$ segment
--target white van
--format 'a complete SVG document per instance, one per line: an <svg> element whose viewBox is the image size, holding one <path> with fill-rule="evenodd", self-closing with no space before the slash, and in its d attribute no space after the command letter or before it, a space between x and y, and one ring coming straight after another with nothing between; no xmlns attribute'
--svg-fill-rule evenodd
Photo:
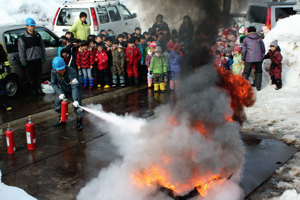
<svg viewBox="0 0 300 200"><path fill-rule="evenodd" d="M91 34L97 35L103 29L105 30L112 29L116 35L124 32L133 33L136 27L140 27L140 22L136 19L137 15L136 13L131 14L131 13L126 6L115 0L80 0L75 1L66 1L57 11L55 17L53 21L53 32L60 36L64 35L79 18L79 13L83 12L87 13L87 22L90 26L91 30Z"/></svg>
<svg viewBox="0 0 300 200"><path fill-rule="evenodd" d="M281 14L285 19L285 17L289 17L291 15L295 15L296 13L293 8L297 3L298 2L267 2L263 3L254 3L250 4L248 8L247 17L245 23L245 27L254 26L255 26L258 32L262 29L262 26L267 26L270 30L275 27L278 20L278 18Z"/></svg>

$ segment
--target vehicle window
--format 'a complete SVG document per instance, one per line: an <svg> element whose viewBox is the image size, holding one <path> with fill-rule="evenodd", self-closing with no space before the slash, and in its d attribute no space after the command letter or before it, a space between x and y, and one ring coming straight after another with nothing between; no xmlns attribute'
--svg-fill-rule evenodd
<svg viewBox="0 0 300 200"><path fill-rule="evenodd" d="M124 19L124 20L128 19L132 19L132 18L131 14L125 6L120 5L119 8L120 12Z"/></svg>
<svg viewBox="0 0 300 200"><path fill-rule="evenodd" d="M46 48L49 47L57 47L57 41L54 36L53 36L48 32L44 29L40 28L36 28L36 30L41 36L44 42L44 44Z"/></svg>
<svg viewBox="0 0 300 200"><path fill-rule="evenodd" d="M26 29L21 29L17 30L9 31L5 33L4 34L4 42L6 43L6 47L7 53L13 53L18 52L18 41L19 37L20 37L24 34L25 30Z"/></svg>
<svg viewBox="0 0 300 200"><path fill-rule="evenodd" d="M248 13L247 20L248 21L256 23L260 23L264 24L266 23L266 19L267 7L257 6L250 6Z"/></svg>
<svg viewBox="0 0 300 200"><path fill-rule="evenodd" d="M89 9L73 8L62 8L59 13L56 25L59 26L72 26L79 18L80 13L83 12L87 13L87 22L90 26L91 25L90 20Z"/></svg>
<svg viewBox="0 0 300 200"><path fill-rule="evenodd" d="M98 14L100 21L101 24L108 23L109 21L108 13L106 8L104 7L99 8L98 6L97 12L98 10Z"/></svg>
<svg viewBox="0 0 300 200"><path fill-rule="evenodd" d="M276 21L278 21L278 16L281 15L285 18L290 16L291 15L295 15L297 12L293 10L293 7L287 7L285 8L276 8L275 11L276 17Z"/></svg>
<svg viewBox="0 0 300 200"><path fill-rule="evenodd" d="M115 7L117 6L109 6L111 7L107 7L107 8L111 21L112 22L116 21L120 21L121 19L120 14L117 8Z"/></svg>

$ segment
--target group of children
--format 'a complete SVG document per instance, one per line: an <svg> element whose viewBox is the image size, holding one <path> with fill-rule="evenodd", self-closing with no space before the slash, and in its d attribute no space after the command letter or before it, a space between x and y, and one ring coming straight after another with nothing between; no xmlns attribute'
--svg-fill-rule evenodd
<svg viewBox="0 0 300 200"><path fill-rule="evenodd" d="M239 29L236 23L234 23L233 26L226 29L222 29L219 31L219 35L215 45L213 45L212 49L214 53L214 67L222 67L228 70L232 70L233 74L242 75L244 70L245 64L242 59L242 44L244 39L248 33L247 29L241 28ZM282 89L282 82L281 77L282 69L282 65L281 63L283 58L280 52L281 51L277 41L273 41L270 45L270 49L268 53L264 57L264 59L271 59L271 65L269 70L269 74L271 79L271 85L276 85L276 90ZM252 77L255 82L255 76L252 76ZM254 66L253 71L256 70ZM262 34L261 37L265 37Z"/></svg>
<svg viewBox="0 0 300 200"><path fill-rule="evenodd" d="M75 39L73 33L67 32L62 38L62 46L58 48L59 53L66 63L77 71L79 77L83 83L83 89L87 88L91 89L96 85L99 89L102 85L106 89L111 87L116 87L119 83L121 87L125 87L127 81L129 85L134 85L138 88L141 81L148 79L148 88L154 86L154 92L160 91L165 92L167 83L170 83L170 89L174 90L178 81L178 74L180 70L181 60L185 45L178 42L177 38L165 37L168 33L164 34L165 30L157 35L150 32L145 32L141 36L141 29L137 27L134 33L130 35L124 32L116 37L111 29L107 31L103 30L97 36L91 35L84 41Z"/></svg>

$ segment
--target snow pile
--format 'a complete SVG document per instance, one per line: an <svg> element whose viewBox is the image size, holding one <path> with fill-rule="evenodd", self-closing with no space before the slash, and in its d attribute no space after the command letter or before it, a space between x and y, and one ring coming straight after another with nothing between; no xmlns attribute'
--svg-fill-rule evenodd
<svg viewBox="0 0 300 200"><path fill-rule="evenodd" d="M294 188L293 190L289 190L285 191L281 197L280 196L279 200L300 200L300 194L297 194L297 192Z"/></svg>
<svg viewBox="0 0 300 200"><path fill-rule="evenodd" d="M261 91L257 93L257 99L256 103L253 107L246 109L248 120L244 127L244 131L248 130L266 132L270 134L274 134L277 138L281 138L288 143L300 144L300 125L299 121L300 117L300 57L300 27L297 25L300 20L300 15L295 15L278 22L276 27L267 35L264 41L267 49L269 49L270 42L277 39L280 47L281 47L283 58L283 73L282 71L283 88L279 91L274 90L275 86L270 84L270 78L268 72L270 61L266 60L263 66L264 70L263 79L263 87Z"/></svg>
<svg viewBox="0 0 300 200"><path fill-rule="evenodd" d="M38 199L34 198L26 193L25 191L19 188L11 186L8 186L1 182L1 180L2 174L0 169L0 199L3 200L36 200Z"/></svg>

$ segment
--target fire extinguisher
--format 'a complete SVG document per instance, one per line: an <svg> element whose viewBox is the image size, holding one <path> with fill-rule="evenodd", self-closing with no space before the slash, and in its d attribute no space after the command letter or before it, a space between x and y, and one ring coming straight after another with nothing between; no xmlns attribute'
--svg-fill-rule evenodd
<svg viewBox="0 0 300 200"><path fill-rule="evenodd" d="M26 125L26 131L27 145L27 149L30 150L35 149L36 147L36 143L35 130L35 126L33 122L32 121L31 116L29 116L28 121L28 123Z"/></svg>
<svg viewBox="0 0 300 200"><path fill-rule="evenodd" d="M8 153L11 154L15 153L16 151L14 136L14 132L10 126L10 124L8 124L8 128L6 132L7 148Z"/></svg>
<svg viewBox="0 0 300 200"><path fill-rule="evenodd" d="M68 118L68 100L63 100L61 103L61 122L67 122Z"/></svg>

